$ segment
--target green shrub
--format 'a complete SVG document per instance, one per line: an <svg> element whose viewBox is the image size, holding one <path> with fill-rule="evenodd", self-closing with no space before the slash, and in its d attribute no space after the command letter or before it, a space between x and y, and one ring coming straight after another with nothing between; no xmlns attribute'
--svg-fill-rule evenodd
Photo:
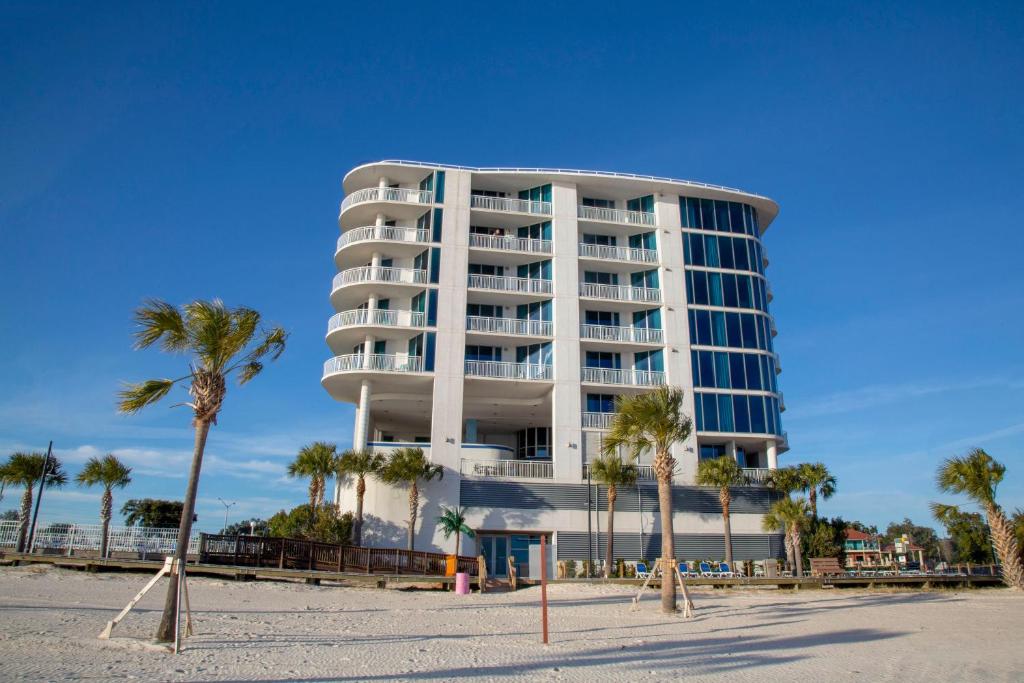
<svg viewBox="0 0 1024 683"><path fill-rule="evenodd" d="M303 504L287 512L282 509L267 521L269 536L292 538L329 543L343 544L350 542L353 519L352 513L339 514L336 507L331 504L326 504L318 508L316 518L311 526L310 519L310 504Z"/></svg>
<svg viewBox="0 0 1024 683"><path fill-rule="evenodd" d="M564 564L565 570L565 578L575 578L576 574L576 560L566 560Z"/></svg>

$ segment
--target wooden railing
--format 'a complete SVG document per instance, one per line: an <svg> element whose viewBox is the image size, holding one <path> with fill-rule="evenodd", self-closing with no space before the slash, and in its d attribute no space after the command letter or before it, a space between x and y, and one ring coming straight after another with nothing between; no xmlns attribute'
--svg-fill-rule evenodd
<svg viewBox="0 0 1024 683"><path fill-rule="evenodd" d="M319 571L446 576L449 555L437 553L390 548L371 548L275 537L210 535L202 533L199 545L199 563L248 567L264 567ZM459 556L456 561L456 571L476 575L479 571L476 557Z"/></svg>

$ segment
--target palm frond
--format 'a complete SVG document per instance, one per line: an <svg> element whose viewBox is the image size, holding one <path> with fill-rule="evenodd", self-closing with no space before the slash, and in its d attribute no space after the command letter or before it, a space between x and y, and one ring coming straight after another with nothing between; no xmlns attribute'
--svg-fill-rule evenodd
<svg viewBox="0 0 1024 683"><path fill-rule="evenodd" d="M125 488L131 481L131 468L126 466L112 454L108 454L102 458L93 457L88 460L83 468L75 478L77 483L81 486L92 486L100 483L106 488Z"/></svg>
<svg viewBox="0 0 1024 683"><path fill-rule="evenodd" d="M929 506L931 513L936 520L948 527L953 520L961 515L961 511L959 507L955 505L944 504L937 502L931 502Z"/></svg>
<svg viewBox="0 0 1024 683"><path fill-rule="evenodd" d="M696 478L697 485L719 488L727 488L741 486L748 483L747 477L735 459L727 454L718 458L699 460Z"/></svg>
<svg viewBox="0 0 1024 683"><path fill-rule="evenodd" d="M159 401L167 395L177 380L163 379L155 379L136 384L125 383L125 388L118 392L119 399L118 410L123 413L135 413L146 407Z"/></svg>
<svg viewBox="0 0 1024 683"><path fill-rule="evenodd" d="M337 474L342 478L367 476L379 472L385 461L384 457L380 454L370 450L347 450L338 457Z"/></svg>
<svg viewBox="0 0 1024 683"><path fill-rule="evenodd" d="M440 465L434 464L426 456L422 448L414 447L402 447L394 450L389 456L377 476L384 483L401 486L409 486L418 480L429 481L435 478L443 478L443 469Z"/></svg>
<svg viewBox="0 0 1024 683"><path fill-rule="evenodd" d="M949 493L963 494L977 503L986 506L995 506L995 492L1005 473L1005 467L996 461L982 449L975 448L965 456L947 458L940 467L937 474L937 485L940 490Z"/></svg>
<svg viewBox="0 0 1024 683"><path fill-rule="evenodd" d="M144 301L143 305L135 311L134 320L138 327L135 333L135 349L141 349L146 348L162 340L161 347L165 352L174 353L179 353L187 350L189 342L188 334L185 322L177 308L170 304L160 300L150 299Z"/></svg>
<svg viewBox="0 0 1024 683"><path fill-rule="evenodd" d="M638 476L638 469L636 465L624 462L617 453L605 453L589 463L590 476L592 480L605 486L631 486L636 483Z"/></svg>
<svg viewBox="0 0 1024 683"><path fill-rule="evenodd" d="M262 363L255 361L250 361L242 366L239 375L239 384L244 384L246 383L255 377L263 370L264 366Z"/></svg>

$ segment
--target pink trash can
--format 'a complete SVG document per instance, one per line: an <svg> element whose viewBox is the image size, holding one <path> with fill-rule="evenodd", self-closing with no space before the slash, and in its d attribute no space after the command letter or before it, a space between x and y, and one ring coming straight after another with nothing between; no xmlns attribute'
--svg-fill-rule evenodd
<svg viewBox="0 0 1024 683"><path fill-rule="evenodd" d="M469 594L470 591L469 586L469 574L464 572L460 572L455 574L455 590L456 594L461 595Z"/></svg>

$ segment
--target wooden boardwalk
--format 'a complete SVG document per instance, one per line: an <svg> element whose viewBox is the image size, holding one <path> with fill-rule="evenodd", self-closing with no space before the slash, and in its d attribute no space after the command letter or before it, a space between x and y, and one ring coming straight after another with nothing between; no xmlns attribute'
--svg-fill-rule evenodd
<svg viewBox="0 0 1024 683"><path fill-rule="evenodd" d="M936 575L930 576L818 577L734 578L687 578L687 585L692 587L809 589L834 588L883 588L952 589L1002 586L999 577L984 575ZM349 585L379 588L421 586L446 586L454 584L454 577L396 573L368 574L363 571L339 571L225 565L189 562L189 575L247 580L301 580L309 583L336 582ZM0 558L0 564L13 565L38 563L89 571L124 571L157 572L164 561L132 559L108 559L55 555L4 553ZM552 579L548 583L605 583L605 579ZM613 578L606 582L628 586L640 586L641 580ZM540 581L521 578L517 582L524 586L538 585ZM470 580L475 587L479 582L474 575ZM655 579L651 585L660 586L659 580ZM493 577L489 581L502 581Z"/></svg>

